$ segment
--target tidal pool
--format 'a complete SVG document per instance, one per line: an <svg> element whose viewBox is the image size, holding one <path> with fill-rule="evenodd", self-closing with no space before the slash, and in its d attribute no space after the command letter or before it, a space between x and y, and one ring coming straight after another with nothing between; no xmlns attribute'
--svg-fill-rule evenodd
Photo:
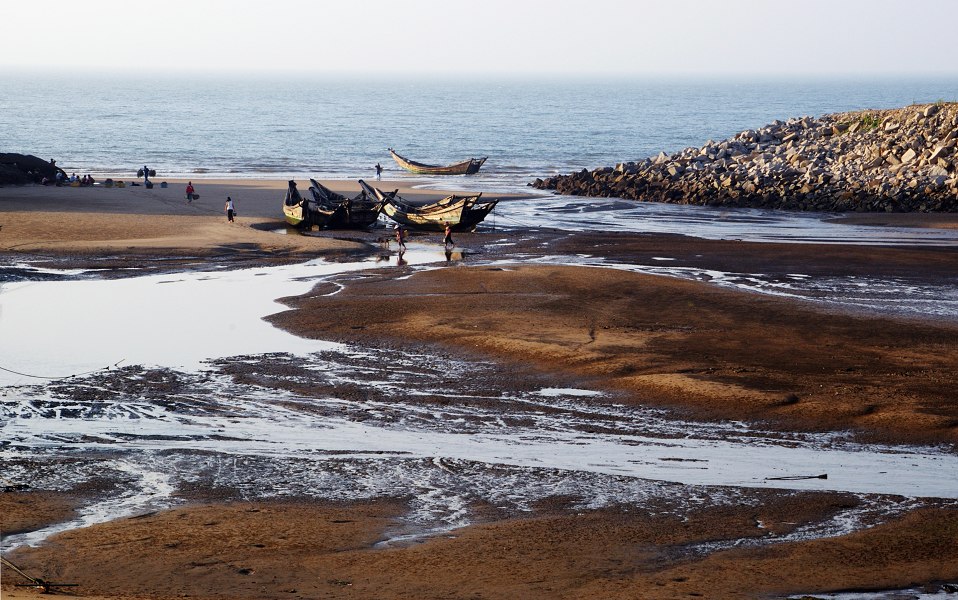
<svg viewBox="0 0 958 600"><path fill-rule="evenodd" d="M302 339L272 327L261 318L285 308L275 299L308 293L319 282L333 275L398 264L395 258L334 264L319 260L297 265L230 271L220 270L106 280L85 278L47 281L6 281L0 289L0 441L0 461L6 481L42 489L67 491L92 481L106 481L102 495L82 508L76 521L3 540L5 548L38 543L55 532L175 504L210 489L243 499L303 497L349 500L386 496L410 498L409 530L394 532L397 540L472 523L471 506L479 503L518 513L549 497L568 497L584 508L618 505L653 506L678 513L706 505L761 503L760 491L848 493L861 499L857 506L798 533L811 536L835 535L924 504L953 504L958 497L958 456L942 448L864 446L847 442L842 435L775 434L743 423L697 423L673 419L668 413L618 406L614 398L580 385L552 386L516 377L506 365ZM410 247L403 266L445 262L440 249ZM329 285L317 293L338 293Z"/></svg>

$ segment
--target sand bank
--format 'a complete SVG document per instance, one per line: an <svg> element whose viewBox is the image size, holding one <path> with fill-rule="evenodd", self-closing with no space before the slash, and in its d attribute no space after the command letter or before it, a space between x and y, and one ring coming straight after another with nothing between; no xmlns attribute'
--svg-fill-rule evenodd
<svg viewBox="0 0 958 600"><path fill-rule="evenodd" d="M829 313L775 298L722 290L699 283L592 268L515 266L506 269L495 267L464 267L415 273L401 279L389 276L351 281L335 296L316 295L289 301L298 310L273 316L272 321L299 334L352 341L378 339L397 346L416 340L494 356L503 361L537 365L543 370L574 375L592 386L624 390L626 402L691 410L697 418L769 421L782 428L834 431L853 429L872 439L958 443L958 412L951 394L958 386L958 327L925 325ZM382 298L388 298L390 310L382 310Z"/></svg>

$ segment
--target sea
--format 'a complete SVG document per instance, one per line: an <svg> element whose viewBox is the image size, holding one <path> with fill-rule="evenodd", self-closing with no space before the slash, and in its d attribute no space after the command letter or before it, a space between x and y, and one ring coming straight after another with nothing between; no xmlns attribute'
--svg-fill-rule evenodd
<svg viewBox="0 0 958 600"><path fill-rule="evenodd" d="M611 165L718 140L781 119L863 109L882 109L918 103L958 100L958 78L820 79L579 79L351 78L340 76L151 76L17 72L0 73L0 152L17 152L55 159L66 171L96 176L133 177L137 169L146 164L162 178L297 178L346 179L371 178L376 163L384 165L386 178L418 177L401 170L390 158L387 147L422 163L447 164L473 157L490 157L478 175L427 179L425 187L506 191L522 190L534 178Z"/></svg>

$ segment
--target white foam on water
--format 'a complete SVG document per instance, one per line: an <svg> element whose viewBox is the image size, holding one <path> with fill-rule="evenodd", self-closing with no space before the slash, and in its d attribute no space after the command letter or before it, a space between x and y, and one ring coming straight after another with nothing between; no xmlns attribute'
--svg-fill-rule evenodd
<svg viewBox="0 0 958 600"><path fill-rule="evenodd" d="M560 397L564 396L587 397L593 397L602 396L601 392L574 388L544 388L535 393L538 395L548 397Z"/></svg>

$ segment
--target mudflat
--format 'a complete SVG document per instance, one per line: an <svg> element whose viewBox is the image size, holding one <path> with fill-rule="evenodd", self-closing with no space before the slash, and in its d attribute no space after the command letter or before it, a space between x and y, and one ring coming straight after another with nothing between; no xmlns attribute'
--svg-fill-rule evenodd
<svg viewBox="0 0 958 600"><path fill-rule="evenodd" d="M667 255L680 264L740 272L890 276L905 273L934 282L954 278L955 249L758 244L656 235L594 233L563 234L529 230L458 235L457 243L474 251L474 257L431 270L391 267L334 280L337 294L313 293L283 300L290 308L269 320L299 335L393 349L425 347L501 363L519 378L528 373L565 385L606 391L621 403L657 407L696 420L761 422L780 431L846 432L867 442L954 445L958 438L958 410L952 397L958 386L958 326L951 322L854 312L697 282L600 268L513 260L517 256L595 254L617 261ZM522 516L476 505L477 524L406 544L382 545L408 508L408 497L336 503L307 499L249 502L220 498L217 490L193 490L185 506L60 533L37 548L22 548L6 556L34 577L80 584L67 592L90 598L577 598L776 597L846 590L888 590L958 581L958 511L947 501L900 510L843 535L798 535L785 541L762 543L766 535L805 531L864 501L857 494L732 489L742 504L691 508L681 517L638 503L585 511L561 496L539 503ZM382 232L333 236L276 235L283 183L195 182L202 205L189 206L180 190L0 188L0 253L77 265L109 257L112 265L141 265L162 256L244 255L243 265L293 260L329 252L378 252ZM6 535L64 521L89 492L11 491L0 494L0 526ZM35 598L36 590L14 587L18 576L3 568L3 597ZM219 197L229 194L238 202L239 222L227 225ZM49 219L53 206L64 222Z"/></svg>

